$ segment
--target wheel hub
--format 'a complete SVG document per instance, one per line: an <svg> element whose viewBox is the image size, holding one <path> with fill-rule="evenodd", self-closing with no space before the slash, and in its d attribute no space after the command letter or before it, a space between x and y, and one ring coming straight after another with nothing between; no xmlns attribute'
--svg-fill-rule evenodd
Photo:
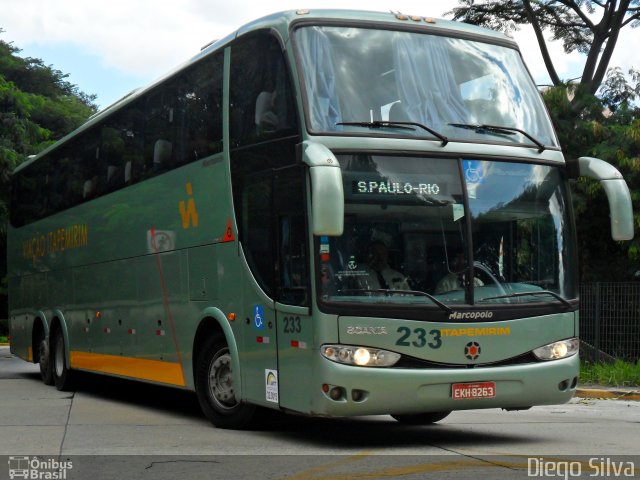
<svg viewBox="0 0 640 480"><path fill-rule="evenodd" d="M221 407L227 409L234 408L237 404L233 384L233 378L231 364L231 358L228 352L226 352L214 359L210 366L208 378L209 380L209 389L211 398Z"/></svg>

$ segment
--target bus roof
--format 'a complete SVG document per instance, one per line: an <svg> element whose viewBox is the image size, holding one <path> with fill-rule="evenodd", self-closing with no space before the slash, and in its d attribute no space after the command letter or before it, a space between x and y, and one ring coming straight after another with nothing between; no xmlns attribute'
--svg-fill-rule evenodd
<svg viewBox="0 0 640 480"><path fill-rule="evenodd" d="M409 25L425 27L425 31L432 30L441 33L478 36L489 40L507 42L516 46L515 42L503 33L465 23L426 16L420 16L397 12L385 12L331 9L304 9L302 10L293 10L276 13L260 18L241 27L236 31L234 36L240 35L269 26L275 26L279 24L287 26L297 21L303 20L320 22L324 20L352 22L359 22L375 24L386 23L390 25L405 26Z"/></svg>
<svg viewBox="0 0 640 480"><path fill-rule="evenodd" d="M476 37L481 40L503 43L517 49L515 41L500 32L460 22L423 16L417 16L395 12L383 12L333 9L299 9L279 12L262 17L242 26L224 38L210 42L197 54L185 62L179 65L146 86L131 91L115 102L93 115L81 126L44 150L21 164L15 170L16 172L29 165L45 154L59 147L66 140L108 117L122 106L132 102L144 94L198 60L223 47L238 37L265 28L275 28L286 36L290 26L297 22L343 22L352 23L357 22L365 25L407 28L423 28L425 32L458 36Z"/></svg>

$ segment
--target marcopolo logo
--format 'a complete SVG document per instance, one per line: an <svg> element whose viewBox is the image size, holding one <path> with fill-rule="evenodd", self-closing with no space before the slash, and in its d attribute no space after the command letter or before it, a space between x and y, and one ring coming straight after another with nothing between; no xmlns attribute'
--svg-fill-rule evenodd
<svg viewBox="0 0 640 480"><path fill-rule="evenodd" d="M487 319L491 319L493 316L493 311L477 311L453 312L448 316L449 320L468 320Z"/></svg>
<svg viewBox="0 0 640 480"><path fill-rule="evenodd" d="M67 480L67 471L73 468L72 462L68 460L64 461L53 459L46 459L38 457L18 456L9 456L8 464L9 470L9 476L12 480L17 478L37 480Z"/></svg>

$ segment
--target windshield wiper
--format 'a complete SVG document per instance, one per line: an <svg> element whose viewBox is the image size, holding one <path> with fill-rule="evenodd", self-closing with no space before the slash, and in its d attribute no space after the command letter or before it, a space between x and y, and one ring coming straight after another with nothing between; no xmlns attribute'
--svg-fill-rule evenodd
<svg viewBox="0 0 640 480"><path fill-rule="evenodd" d="M339 122L335 125L358 126L372 128L395 128L409 130L416 130L410 127L417 127L423 129L437 138L442 142L441 146L446 146L449 141L447 137L436 131L420 123L405 121L383 121L375 120L377 121L353 122Z"/></svg>
<svg viewBox="0 0 640 480"><path fill-rule="evenodd" d="M541 291L523 292L512 293L510 294L483 298L476 303L480 303L486 300L513 298L528 296L532 296L549 295L553 297L559 301L567 307L567 308L572 309L573 307L570 302L557 293L547 290L539 290Z"/></svg>
<svg viewBox="0 0 640 480"><path fill-rule="evenodd" d="M379 289L347 289L343 290L338 290L337 293L361 292L372 293L383 293L387 295L398 294L408 294L418 296L423 296L428 298L435 304L439 307L444 310L449 314L453 313L453 309L442 302L436 298L432 295L422 291L412 290Z"/></svg>
<svg viewBox="0 0 640 480"><path fill-rule="evenodd" d="M481 133L488 132L506 135L512 135L516 132L521 134L533 142L538 148L538 153L542 153L546 148L544 144L528 133L520 129L513 127L501 126L482 124L449 123L448 125L459 128L473 130L477 133Z"/></svg>

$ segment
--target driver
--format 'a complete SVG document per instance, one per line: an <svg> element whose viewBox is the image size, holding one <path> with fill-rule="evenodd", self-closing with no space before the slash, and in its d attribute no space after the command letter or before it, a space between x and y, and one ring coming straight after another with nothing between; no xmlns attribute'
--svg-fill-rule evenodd
<svg viewBox="0 0 640 480"><path fill-rule="evenodd" d="M386 245L378 240L369 245L369 263L366 269L366 274L358 278L361 288L373 290L383 289L384 290L402 290L407 291L411 290L407 278L401 273L390 267L388 263L389 254Z"/></svg>
<svg viewBox="0 0 640 480"><path fill-rule="evenodd" d="M449 265L450 271L438 282L434 294L441 294L451 291L464 289L466 268L465 261L465 257L463 251L458 251L453 258ZM474 286L476 287L485 285L479 278L475 277L474 276Z"/></svg>

